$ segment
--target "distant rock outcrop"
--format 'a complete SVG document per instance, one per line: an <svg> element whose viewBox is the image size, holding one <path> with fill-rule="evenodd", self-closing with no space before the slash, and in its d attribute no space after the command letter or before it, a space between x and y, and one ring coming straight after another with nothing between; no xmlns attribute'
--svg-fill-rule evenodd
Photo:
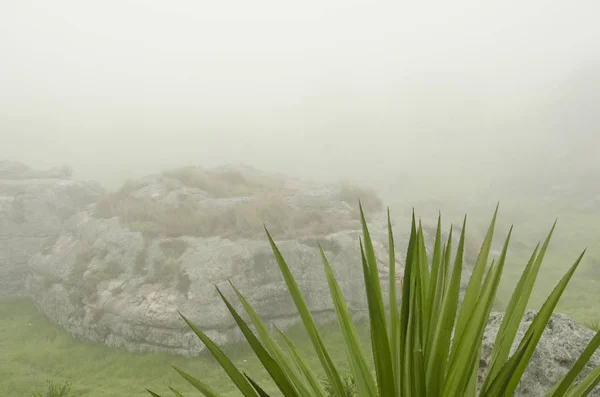
<svg viewBox="0 0 600 397"><path fill-rule="evenodd" d="M64 221L75 214L81 207L95 202L103 194L102 189L95 185L70 180L71 170L68 166L47 171L34 170L22 163L9 161L0 161L0 296L25 294L25 279L28 272L27 261L35 254L46 247L51 246L58 237Z"/></svg>
<svg viewBox="0 0 600 397"><path fill-rule="evenodd" d="M75 336L135 351L160 351L195 356L205 348L178 315L177 310L183 312L221 345L239 339L237 328L216 290L215 284L236 302L226 281L230 279L264 318L284 328L298 321L297 313L276 264L263 228L263 222L272 234L304 293L310 307L321 321L332 318L334 314L317 246L318 239L331 262L352 311L359 316L366 307L358 241L361 234L356 199L361 198L369 220L382 277L387 278L387 232L385 211L374 193L346 184L322 185L259 172L249 168L224 168L212 170L185 168L171 171L127 183L122 189L101 199L95 207L83 210L71 219L60 238L30 261L32 272L27 281L29 290L40 310ZM395 231L395 244L398 252L400 277L410 224L408 219L393 219L400 222ZM433 242L432 228L428 225L428 245Z"/></svg>
<svg viewBox="0 0 600 397"><path fill-rule="evenodd" d="M35 170L22 163L13 161L0 161L0 179L13 180L42 179L70 179L73 171L71 166L65 166L55 167L48 170Z"/></svg>

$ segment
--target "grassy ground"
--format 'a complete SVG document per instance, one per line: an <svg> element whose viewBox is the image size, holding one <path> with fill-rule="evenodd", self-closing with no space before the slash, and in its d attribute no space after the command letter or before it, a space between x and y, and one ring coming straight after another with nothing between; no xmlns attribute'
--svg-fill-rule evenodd
<svg viewBox="0 0 600 397"><path fill-rule="evenodd" d="M206 381L226 396L239 396L232 388L230 380L209 355L191 359L161 354L134 354L96 344L75 340L66 332L54 326L44 317L40 315L29 300L22 298L0 299L0 395L5 396L30 396L32 390L44 389L47 378L54 381L71 381L76 395L93 397L138 396L147 396L146 387L167 396L167 385L171 385L188 395L196 395L186 383L169 365L169 362ZM271 386L265 373L259 369L260 365L247 345L239 344L227 348L226 353L261 384ZM331 326L323 327L326 342L338 360L344 360L345 352L339 333ZM317 363L307 339L300 327L288 332L306 358L310 357L309 362ZM361 328L361 337L366 343L368 335L365 328Z"/></svg>
<svg viewBox="0 0 600 397"><path fill-rule="evenodd" d="M169 366L169 362L207 381L226 396L238 395L233 390L229 379L209 356L191 359L157 354L135 354L75 340L64 331L56 328L37 312L27 299L0 299L0 395L13 396L29 396L32 389L43 388L46 380L72 380L73 390L83 396L97 397L120 396L145 396L144 387L163 393L169 383L184 392L191 390ZM495 245L501 244L511 224L515 225L507 263L498 298L507 301L522 270L536 243L544 239L556 217L559 222L532 296L531 308L538 307L584 248L589 247L586 256L559 303L557 311L569 314L581 323L590 322L600 318L600 214L582 212L567 201L547 203L524 197L499 197L501 204ZM416 209L419 216L436 218L438 209L444 214L446 227L451 223L460 223L464 213L469 213L468 228L476 236L482 236L493 212L495 201L482 206L451 205L452 200L438 202L413 199L404 195L402 202L386 201L395 213L412 210L404 205L407 201L423 203ZM235 345L225 350L236 362L262 384L268 385L266 374L258 369L259 365L246 345ZM339 335L333 326L323 327L327 344L337 360L345 361L345 352ZM290 335L309 359L316 364L310 345L300 329L292 329ZM368 334L361 327L361 337L366 343Z"/></svg>
<svg viewBox="0 0 600 397"><path fill-rule="evenodd" d="M467 231L478 240L477 245L481 244L498 200L500 205L494 242L494 248L499 252L511 225L514 226L498 298L507 303L519 277L538 242L543 242L556 219L557 225L539 274L530 302L530 308L539 308L561 278L583 250L587 248L584 258L570 282L555 311L568 314L581 323L588 323L600 319L600 213L586 212L570 199L563 198L550 201L545 201L525 195L497 195L482 205L457 204L453 197L441 197L435 200L412 199L405 194L402 202L385 197L394 212L409 214L412 209L406 207L405 202L420 204L415 208L416 214L425 218L436 219L441 210L445 229L451 224L461 224L465 213L467 216ZM436 197L432 191L431 197Z"/></svg>

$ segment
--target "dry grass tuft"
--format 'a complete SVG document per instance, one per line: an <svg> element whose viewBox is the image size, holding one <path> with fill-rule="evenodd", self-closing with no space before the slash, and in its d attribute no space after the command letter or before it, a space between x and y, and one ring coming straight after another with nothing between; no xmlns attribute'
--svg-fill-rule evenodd
<svg viewBox="0 0 600 397"><path fill-rule="evenodd" d="M330 252L336 255L341 252L342 247L340 243L334 239L328 238L320 239L308 238L304 238L300 240L301 243L310 247L317 248L321 247L325 252Z"/></svg>
<svg viewBox="0 0 600 397"><path fill-rule="evenodd" d="M583 326L596 332L600 331L600 318L595 318L597 319L591 319L583 323Z"/></svg>
<svg viewBox="0 0 600 397"><path fill-rule="evenodd" d="M357 211L358 207L358 201L359 199L365 212L372 212L381 211L383 208L383 203L374 190L357 186L348 182L342 182L339 195L341 200L344 201Z"/></svg>
<svg viewBox="0 0 600 397"><path fill-rule="evenodd" d="M256 177L245 175L238 171L234 170L207 170L195 167L185 167L162 172L163 177L177 180L188 186L200 189L205 191L211 196L216 198L239 197L251 195L263 191L283 188L284 180L280 178L264 176Z"/></svg>
<svg viewBox="0 0 600 397"><path fill-rule="evenodd" d="M131 194L143 185L129 181L118 191L103 198L96 206L96 216L106 218L119 217L120 221L132 230L143 231L145 238L153 239L160 236L175 237L186 235L202 237L219 236L232 239L264 237L264 225L281 238L290 238L301 236L325 235L347 227L354 226L355 219L340 219L340 216L314 210L300 209L289 204L284 187L285 180L279 177L248 175L232 170L206 170L190 167L166 171L162 175L162 183L175 189L178 184L182 183L187 186L202 189L212 198L247 198L219 211L202 209L197 201L189 199L180 199L176 204L170 203L159 197L141 196L137 197ZM380 210L383 206L376 194L372 191L346 183L341 186L340 199L355 205L360 197L365 211Z"/></svg>
<svg viewBox="0 0 600 397"><path fill-rule="evenodd" d="M162 252L167 256L177 259L186 251L189 245L186 241L179 239L170 239L163 241L159 243Z"/></svg>
<svg viewBox="0 0 600 397"><path fill-rule="evenodd" d="M88 272L87 269L87 263L85 267L81 264L76 264L69 275L69 282L73 287L72 296L76 299L81 299L85 298L92 299L96 298L97 287L100 282L118 278L126 270L118 261L111 261Z"/></svg>
<svg viewBox="0 0 600 397"><path fill-rule="evenodd" d="M129 199L131 194L140 186L133 181L129 180L117 191L106 195L97 202L95 206L95 216L101 218L111 218L120 215L120 206Z"/></svg>
<svg viewBox="0 0 600 397"><path fill-rule="evenodd" d="M154 284L160 284L166 287L169 287L175 284L175 283L179 278L182 272L181 266L181 262L179 260L172 258L167 258L163 260L156 260L154 264L153 272L146 280L147 283Z"/></svg>

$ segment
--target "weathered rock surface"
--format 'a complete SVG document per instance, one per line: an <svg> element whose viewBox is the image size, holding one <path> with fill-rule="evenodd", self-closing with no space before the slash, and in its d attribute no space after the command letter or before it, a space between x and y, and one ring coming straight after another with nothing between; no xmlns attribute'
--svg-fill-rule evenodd
<svg viewBox="0 0 600 397"><path fill-rule="evenodd" d="M32 258L30 265L33 270L28 279L28 288L40 310L55 322L79 337L134 351L163 351L186 355L198 355L204 348L177 314L178 309L206 331L217 343L225 344L239 339L236 325L216 292L215 285L237 303L226 280L230 279L264 318L284 328L298 321L295 307L289 296L262 227L263 220L271 232L297 280L311 309L323 321L334 316L317 244L319 239L334 269L351 309L359 315L366 307L359 247L360 228L353 202L357 197L344 198L343 187L335 185L320 185L294 180L282 180L256 193L248 193L249 180L267 180L273 176L262 176L251 170L241 170L239 175L228 171L227 178L236 182L225 190L238 192L231 196L223 195L221 179L209 181L203 176L175 173L148 177L130 184L109 198L101 201L96 208L82 211L72 218L58 240L44 252ZM368 216L382 276L387 280L387 230L385 213L377 207ZM408 219L395 219L395 245L398 253L400 278L410 223ZM430 227L425 228L431 245L435 229Z"/></svg>
<svg viewBox="0 0 600 397"><path fill-rule="evenodd" d="M240 308L227 283L230 279L265 319L283 329L299 321L262 228L262 220L269 228L318 321L333 320L334 315L316 243L320 241L333 267L351 309L357 317L366 314L358 240L361 234L352 201L340 186L315 184L260 174L252 170L228 170L225 176L236 185L235 194L224 194L233 188L190 174L170 174L148 177L126 185L122 190L92 206L84 206L65 222L64 218L94 197L94 193L86 193L88 187L63 179L39 179L40 174L18 165L0 164L1 188L0 214L3 227L1 236L9 235L23 242L21 246L12 242L11 249L23 248L22 259L31 256L30 245L39 244L40 238L52 237L41 251L31 257L27 288L39 309L53 321L78 337L133 351L161 351L185 355L197 355L205 348L177 314L179 309L220 345L240 340L240 334L215 289L215 284ZM515 396L542 396L570 369L593 336L593 332L577 324L565 315L554 314L539 343ZM382 278L387 279L387 234L385 213L373 205L368 217ZM480 378L484 376L503 313L492 313L483 341ZM394 233L400 277L408 238L409 219L394 218ZM528 310L517 335L515 349L536 313ZM424 225L429 250L435 230L429 223ZM600 364L600 353L595 353L583 374ZM477 246L466 246L467 263L472 264ZM21 214L28 223L18 230L14 214ZM15 211L15 197L20 197L24 205L27 210ZM271 180L257 192L252 180ZM598 386L590 396L600 396ZM0 252L11 252L5 245Z"/></svg>
<svg viewBox="0 0 600 397"><path fill-rule="evenodd" d="M558 381L571 369L594 335L593 331L577 324L570 318L564 314L554 313L551 318L540 340L515 394L515 397L544 396L552 387ZM480 366L480 381L487 370L496 336L502 321L503 313L492 312L484 336ZM536 311L528 310L524 316L511 351L512 355L536 315ZM600 365L600 351L596 351L586 366L577 382L589 374L591 370ZM600 396L600 384L588 395L594 397Z"/></svg>
<svg viewBox="0 0 600 397"><path fill-rule="evenodd" d="M7 161L0 161L0 296L25 294L25 279L28 272L27 263L31 256L53 243L60 233L63 222L77 212L80 207L95 202L101 195L102 189L94 185L70 180L70 168L64 167L46 171L33 170L22 163Z"/></svg>

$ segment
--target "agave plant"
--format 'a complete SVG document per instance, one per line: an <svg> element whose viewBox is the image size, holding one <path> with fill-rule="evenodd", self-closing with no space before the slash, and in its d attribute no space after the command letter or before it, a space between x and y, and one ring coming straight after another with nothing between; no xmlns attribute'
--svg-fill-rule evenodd
<svg viewBox="0 0 600 397"><path fill-rule="evenodd" d="M512 227L509 232L499 259L488 262L498 209L497 207L480 250L461 303L459 298L466 225L465 217L456 253L452 260L452 226L447 241L442 241L440 216L431 259L427 256L421 223L417 223L413 214L402 285L397 291L393 232L388 209L389 267L389 300L386 311L374 250L362 207L359 202L363 236L360 246L372 346L372 364L368 360L360 343L345 300L329 263L322 248L321 257L345 346L354 387L360 396L435 397L477 396L496 397L513 395L558 301L582 259L584 251L561 279L540 309L513 354L510 353L556 223L552 227L545 241L534 250L508 304L496 338L487 372L482 382L478 382L479 359L483 336L505 263ZM265 229L274 255L325 374L327 391L314 369L310 367L287 336L276 329L285 349L276 340L264 322L234 285L230 284L256 330L256 335L217 287L218 292L254 352L283 396L296 397L346 397L348 383L335 365L297 284L270 233ZM570 371L547 392L546 396L585 397L600 381L600 367L596 368L578 384L574 385L575 380L600 344L600 331L590 342ZM180 312L182 317L220 364L244 397L268 396L263 387L237 368L221 349ZM179 374L205 396L216 397L220 394L204 382L174 366ZM179 391L170 389L177 396L183 396ZM160 395L148 390L154 396Z"/></svg>

